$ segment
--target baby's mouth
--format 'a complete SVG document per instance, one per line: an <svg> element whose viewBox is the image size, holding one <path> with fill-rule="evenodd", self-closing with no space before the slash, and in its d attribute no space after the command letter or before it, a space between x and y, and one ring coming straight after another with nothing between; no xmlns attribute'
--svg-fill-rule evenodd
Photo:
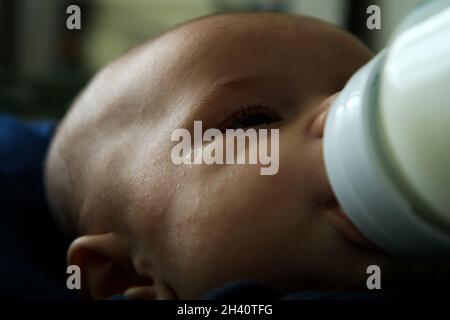
<svg viewBox="0 0 450 320"><path fill-rule="evenodd" d="M333 195L332 195L326 206L327 206L327 209L338 215L342 218L348 221L352 224L352 223L348 216L340 205L335 196Z"/></svg>
<svg viewBox="0 0 450 320"><path fill-rule="evenodd" d="M359 231L342 207L338 201L332 189L324 168L323 176L325 184L324 194L328 195L325 199L324 204L325 210L331 217L347 239L353 244L365 250L376 251L380 251L380 249ZM325 107L322 107L312 124L310 129L312 134L323 142L323 138L326 121L332 104L337 97L339 93L337 93L328 98L325 104Z"/></svg>
<svg viewBox="0 0 450 320"><path fill-rule="evenodd" d="M336 222L347 239L355 245L366 250L375 251L379 251L379 248L360 232L350 219L347 213L343 209L339 203L332 191L329 199L325 203L325 208L328 213L331 214L331 218Z"/></svg>

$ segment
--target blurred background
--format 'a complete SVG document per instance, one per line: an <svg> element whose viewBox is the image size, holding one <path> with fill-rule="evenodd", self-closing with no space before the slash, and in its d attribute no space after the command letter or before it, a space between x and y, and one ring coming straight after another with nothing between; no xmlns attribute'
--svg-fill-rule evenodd
<svg viewBox="0 0 450 320"><path fill-rule="evenodd" d="M74 97L97 70L135 45L173 26L193 18L215 12L244 11L273 11L295 13L317 17L337 25L353 33L375 51L380 50L387 42L390 35L400 19L420 1L416 0L227 0L81 0L77 1L61 0L0 0L0 111L29 119L60 118L64 113ZM71 3L81 7L81 30L67 30L66 25L66 9ZM366 26L367 6L377 4L381 9L381 30L368 30Z"/></svg>

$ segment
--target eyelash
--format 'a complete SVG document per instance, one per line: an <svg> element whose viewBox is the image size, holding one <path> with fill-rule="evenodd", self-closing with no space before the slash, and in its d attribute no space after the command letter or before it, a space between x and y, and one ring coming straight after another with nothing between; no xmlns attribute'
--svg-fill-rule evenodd
<svg viewBox="0 0 450 320"><path fill-rule="evenodd" d="M276 112L269 108L268 104L259 103L257 104L249 105L247 106L240 104L240 110L235 112L220 124L219 127L221 131L225 131L225 129L239 121L241 121L248 117L255 115L261 114L272 119L271 123L281 121L282 117Z"/></svg>

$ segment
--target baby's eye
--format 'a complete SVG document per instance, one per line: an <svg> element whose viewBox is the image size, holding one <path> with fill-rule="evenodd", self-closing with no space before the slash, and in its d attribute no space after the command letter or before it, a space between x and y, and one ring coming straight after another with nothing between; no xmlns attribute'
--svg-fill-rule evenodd
<svg viewBox="0 0 450 320"><path fill-rule="evenodd" d="M282 119L280 115L267 107L262 105L254 105L256 106L245 107L241 107L240 111L235 113L230 117L224 121L222 123L219 127L222 130L229 129L233 129L255 127L264 125L268 125L275 122L281 121Z"/></svg>
<svg viewBox="0 0 450 320"><path fill-rule="evenodd" d="M231 125L229 127L230 129L243 128L244 128L263 125L272 123L273 121L270 117L265 114L251 114L253 115L246 116L241 119L236 121Z"/></svg>

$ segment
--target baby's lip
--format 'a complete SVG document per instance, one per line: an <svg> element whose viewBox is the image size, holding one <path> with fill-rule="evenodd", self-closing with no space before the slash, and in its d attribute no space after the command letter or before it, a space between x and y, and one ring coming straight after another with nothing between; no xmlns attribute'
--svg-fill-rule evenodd
<svg viewBox="0 0 450 320"><path fill-rule="evenodd" d="M325 165L323 168L323 176L321 180L326 184L322 185L325 187L322 194L326 195L323 202L326 211L331 214L331 217L348 239L357 246L365 249L366 250L377 251L380 249L362 234L356 227L350 219L347 213L343 209L337 199L331 186L325 171ZM311 125L310 130L311 134L322 140L326 122L331 106L340 92L338 92L326 99Z"/></svg>
<svg viewBox="0 0 450 320"><path fill-rule="evenodd" d="M372 251L377 251L380 249L365 236L360 232L350 219L347 213L343 209L332 192L331 195L325 204L326 211L330 213L346 237L353 243L359 247Z"/></svg>

